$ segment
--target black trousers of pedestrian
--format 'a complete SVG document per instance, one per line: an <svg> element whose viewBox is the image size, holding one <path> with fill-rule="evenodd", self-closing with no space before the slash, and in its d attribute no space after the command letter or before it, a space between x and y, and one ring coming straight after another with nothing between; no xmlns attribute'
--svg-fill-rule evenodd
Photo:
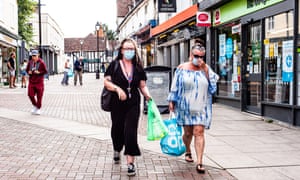
<svg viewBox="0 0 300 180"><path fill-rule="evenodd" d="M125 147L124 155L138 156L142 154L141 153L138 144L138 137L137 139L138 131L138 124L140 112L140 105L138 104L134 105L130 105L125 102L117 105L117 107L114 107L111 113L112 125L111 132L111 136L114 150L120 152L123 148L124 145Z"/></svg>

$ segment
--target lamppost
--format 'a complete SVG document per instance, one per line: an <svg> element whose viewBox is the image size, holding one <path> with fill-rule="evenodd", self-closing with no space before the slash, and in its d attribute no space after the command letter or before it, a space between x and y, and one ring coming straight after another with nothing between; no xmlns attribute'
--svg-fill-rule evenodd
<svg viewBox="0 0 300 180"><path fill-rule="evenodd" d="M99 32L100 26L101 26L99 22L97 20L96 26L95 24L96 33L97 47L97 64L96 75L96 79L99 79L100 78L99 71L99 58L100 60L99 53Z"/></svg>
<svg viewBox="0 0 300 180"><path fill-rule="evenodd" d="M83 56L83 49L82 48L84 40L81 39L80 42L80 46L81 50L80 48L81 52L80 50L80 56Z"/></svg>

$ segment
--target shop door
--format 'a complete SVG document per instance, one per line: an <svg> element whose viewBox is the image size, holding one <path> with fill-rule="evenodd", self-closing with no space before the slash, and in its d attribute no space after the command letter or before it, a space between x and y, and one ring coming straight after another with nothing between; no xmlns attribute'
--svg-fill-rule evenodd
<svg viewBox="0 0 300 180"><path fill-rule="evenodd" d="M247 27L247 31L246 29L247 35L247 41L246 39L247 45L246 55L247 54L245 61L244 61L246 65L245 83L246 87L245 90L246 90L244 95L247 96L244 98L246 102L242 102L244 103L245 111L251 112L257 114L261 114L261 92L262 68L261 62L262 46L261 38L262 34L262 27L260 22L255 22L257 23L249 24Z"/></svg>

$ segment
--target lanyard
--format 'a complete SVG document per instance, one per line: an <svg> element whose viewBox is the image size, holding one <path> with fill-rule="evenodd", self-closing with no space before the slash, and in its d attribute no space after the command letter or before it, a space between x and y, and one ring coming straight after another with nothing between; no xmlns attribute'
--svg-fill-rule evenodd
<svg viewBox="0 0 300 180"><path fill-rule="evenodd" d="M125 66L121 60L123 66L126 73L125 73L127 81L128 81L128 88L127 89L129 98L131 98L131 83L133 79L133 74L134 68L132 64L132 71L129 73L126 72Z"/></svg>

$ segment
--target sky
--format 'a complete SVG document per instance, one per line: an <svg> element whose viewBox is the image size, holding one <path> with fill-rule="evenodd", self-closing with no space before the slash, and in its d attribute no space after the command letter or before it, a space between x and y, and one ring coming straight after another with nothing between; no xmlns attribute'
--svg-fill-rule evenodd
<svg viewBox="0 0 300 180"><path fill-rule="evenodd" d="M65 38L76 37L86 37L89 33L93 33L95 29L95 24L99 21L100 23L107 24L109 29L116 30L116 0L41 0L41 13L48 13L56 22L60 27L63 33Z"/></svg>

